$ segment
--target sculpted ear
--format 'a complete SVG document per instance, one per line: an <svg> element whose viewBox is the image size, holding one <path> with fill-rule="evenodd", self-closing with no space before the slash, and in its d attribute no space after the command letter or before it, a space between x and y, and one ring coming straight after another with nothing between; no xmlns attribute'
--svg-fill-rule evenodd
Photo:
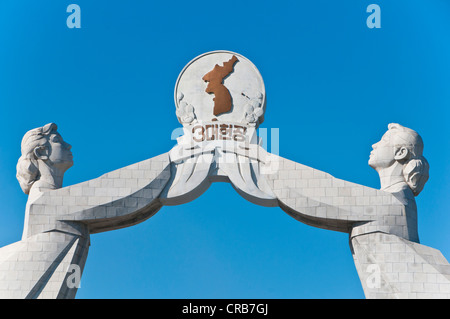
<svg viewBox="0 0 450 319"><path fill-rule="evenodd" d="M39 146L34 149L34 154L37 159L40 159L44 161L48 160L49 156L48 152L48 148L44 146Z"/></svg>
<svg viewBox="0 0 450 319"><path fill-rule="evenodd" d="M409 157L409 150L405 147L400 147L395 153L394 159L398 161L406 159Z"/></svg>

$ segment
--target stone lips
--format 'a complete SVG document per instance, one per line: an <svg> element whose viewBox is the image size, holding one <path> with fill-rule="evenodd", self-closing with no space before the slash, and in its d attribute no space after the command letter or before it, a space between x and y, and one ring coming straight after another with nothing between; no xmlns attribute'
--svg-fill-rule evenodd
<svg viewBox="0 0 450 319"><path fill-rule="evenodd" d="M263 122L266 103L265 87L261 74L252 62L240 54L228 51L211 51L198 56L189 62L180 73L175 85L174 98L177 111L177 117L179 121L183 126L190 125L199 121L201 122L215 120L222 122L226 122L239 123L244 125L257 126ZM205 92L208 83L203 80L204 75L211 71L217 63L220 67L225 62L231 59L234 54L238 59L234 66L234 70L224 79L223 84L228 90L232 98L232 107L231 111L216 116L213 114L214 104L214 94L209 94Z"/></svg>

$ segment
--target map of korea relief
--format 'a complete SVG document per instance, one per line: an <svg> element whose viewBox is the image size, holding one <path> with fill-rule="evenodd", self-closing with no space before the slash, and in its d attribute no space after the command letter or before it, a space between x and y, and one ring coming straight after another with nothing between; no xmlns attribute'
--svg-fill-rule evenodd
<svg viewBox="0 0 450 319"><path fill-rule="evenodd" d="M230 93L227 88L223 85L223 81L228 75L234 71L234 66L238 59L234 54L231 59L223 63L223 67L216 64L212 70L203 76L203 80L209 83L205 91L210 94L214 94L215 96L213 100L214 104L213 114L216 116L220 114L225 113L230 111L232 106L232 99Z"/></svg>

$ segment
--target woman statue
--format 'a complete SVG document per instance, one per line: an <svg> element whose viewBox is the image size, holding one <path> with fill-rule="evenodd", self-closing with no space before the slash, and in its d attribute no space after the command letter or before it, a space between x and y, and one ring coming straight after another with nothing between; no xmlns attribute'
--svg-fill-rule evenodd
<svg viewBox="0 0 450 319"><path fill-rule="evenodd" d="M26 207L25 223L22 240L0 249L0 298L74 298L76 293L87 256L90 240L90 234L126 227L142 222L157 212L161 206L158 197L170 177L169 158L167 153L109 173L95 179L68 187L62 188L64 173L74 164L70 145L66 143L58 132L56 124L51 123L42 127L31 130L23 137L21 148L22 154L17 165L17 177L24 193L29 195Z"/></svg>
<svg viewBox="0 0 450 319"><path fill-rule="evenodd" d="M21 151L22 155L19 159L17 165L17 172L16 176L24 193L29 196L26 208L25 225L27 225L30 205L45 191L57 189L62 187L64 174L73 164L73 156L71 150L71 145L65 142L57 131L57 124L51 123L41 127L33 129L26 133L22 140L21 147ZM28 238L28 227L25 226L22 239Z"/></svg>
<svg viewBox="0 0 450 319"><path fill-rule="evenodd" d="M414 197L421 192L428 178L429 165L423 155L423 143L421 138L415 131L397 124L389 124L388 129L379 142L374 144L368 164L379 173L381 184L381 191L335 178L328 174L294 162L272 155L272 165L276 164L277 170L271 170L268 163L266 170L266 175L282 209L296 219L312 226L349 233L351 251L367 298L450 298L450 265L438 250L419 244L417 221L417 209Z"/></svg>

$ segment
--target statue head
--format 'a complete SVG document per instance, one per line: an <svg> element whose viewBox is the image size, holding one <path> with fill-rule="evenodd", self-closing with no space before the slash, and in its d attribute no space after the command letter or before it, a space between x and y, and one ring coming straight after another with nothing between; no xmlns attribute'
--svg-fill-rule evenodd
<svg viewBox="0 0 450 319"><path fill-rule="evenodd" d="M29 194L30 190L34 183L40 180L45 180L45 182L54 188L58 188L62 186L62 180L64 172L73 165L73 157L71 151L71 145L65 142L61 136L57 131L57 124L50 123L45 126L33 129L27 132L22 139L21 148L21 156L18 161L17 166L17 178L24 193Z"/></svg>
<svg viewBox="0 0 450 319"><path fill-rule="evenodd" d="M388 125L388 131L385 133L380 141L372 145L373 150L370 155L369 165L379 173L382 180L382 189L397 183L403 179L403 182L407 184L415 196L420 193L429 177L429 165L426 159L422 156L424 146L422 139L414 130L405 127L399 124L393 123ZM384 180L384 188L383 185L383 178Z"/></svg>

